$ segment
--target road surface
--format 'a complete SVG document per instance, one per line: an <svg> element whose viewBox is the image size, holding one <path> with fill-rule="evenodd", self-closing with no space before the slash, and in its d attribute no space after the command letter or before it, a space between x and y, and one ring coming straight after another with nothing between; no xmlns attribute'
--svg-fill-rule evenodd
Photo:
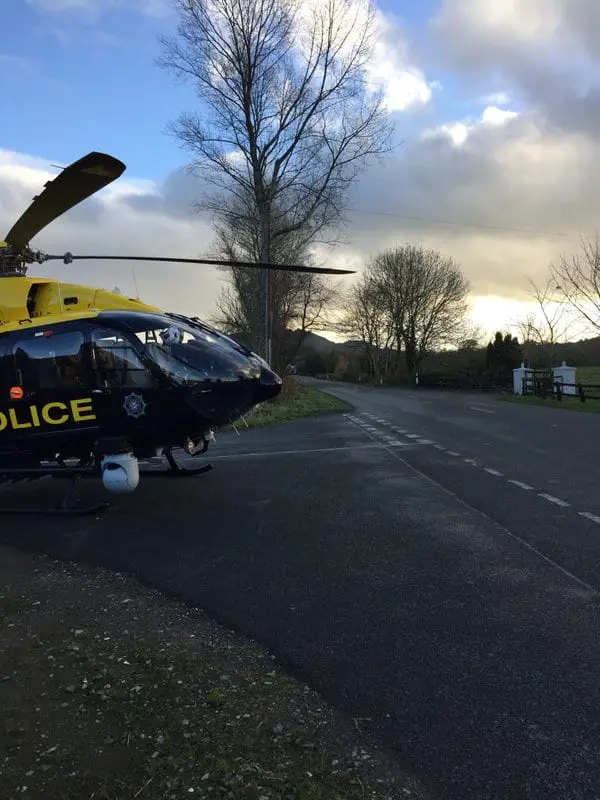
<svg viewBox="0 0 600 800"><path fill-rule="evenodd" d="M365 388L356 385L302 379L353 404L356 411L352 419L360 430L377 439L387 435L412 446L402 454L409 464L474 508L485 514L571 573L595 588L600 589L600 415L512 403L488 396L439 391Z"/></svg>
<svg viewBox="0 0 600 800"><path fill-rule="evenodd" d="M600 512L595 491L587 493L580 484L593 485L594 463L569 454L572 447L591 455L598 425L596 417L563 412L561 417L489 402L472 402L495 414L471 410L469 398L413 397L400 392L336 386L335 391L356 403L351 413L218 437L212 474L187 480L147 479L132 496L118 498L105 515L84 520L0 517L0 540L3 544L125 571L266 644L280 662L354 719L427 787L432 800L591 800L600 796L599 581L600 525L579 511ZM43 484L0 491L0 505L24 500L41 507L61 489ZM99 485L86 488L90 497L102 494ZM559 506L541 493L569 503Z"/></svg>

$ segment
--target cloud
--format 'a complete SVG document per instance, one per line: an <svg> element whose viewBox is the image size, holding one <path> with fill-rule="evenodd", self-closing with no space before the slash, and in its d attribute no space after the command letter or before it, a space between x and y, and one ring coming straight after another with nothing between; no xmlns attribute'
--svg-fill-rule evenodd
<svg viewBox="0 0 600 800"><path fill-rule="evenodd" d="M492 331L532 311L532 305L518 305L527 300L527 277L542 281L550 261L579 248L578 231L593 235L597 225L596 210L600 201L600 144L578 132L566 133L548 129L544 118L527 109L517 114L489 105L476 117L432 128L405 145L383 165L364 174L351 200L350 225L340 231L343 243L331 252L320 247L317 255L324 264L361 270L368 259L384 248L411 241L441 250L458 260L472 286L475 319ZM183 168L156 182L125 176L51 225L35 238L32 245L50 252L169 255L195 257L208 253L213 237L208 220L189 212L202 186ZM134 265L141 298L160 306L206 317L211 315L223 278L216 268L144 263ZM0 150L0 216L7 229L46 182L57 173L48 166L55 161L45 153L43 158ZM130 264L84 262L68 266L52 264L34 268L34 272L110 288L119 285L126 294L135 291ZM462 124L467 134L457 143L455 132ZM356 278L343 278L345 286Z"/></svg>
<svg viewBox="0 0 600 800"><path fill-rule="evenodd" d="M591 0L445 0L431 26L429 45L418 67L413 63L406 33L394 18L379 16L380 38L370 70L373 84L384 87L390 110L428 108L422 116L398 113L398 135L425 119L426 129L417 131L389 160L363 174L351 199L350 225L339 232L343 243L333 251L318 250L329 265L361 270L367 260L381 249L410 241L439 249L456 259L471 282L476 319L492 330L529 312L533 306L518 304L527 300L527 276L542 282L550 262L579 249L579 234L595 235L600 197L600 23ZM48 250L129 253L157 252L193 257L207 252L213 237L207 220L188 212L201 187L185 170L177 170L156 184L128 177L46 229L33 244ZM140 294L151 302L206 316L213 311L222 275L211 268L135 265ZM13 220L51 175L49 153L42 159L0 151L0 219ZM130 265L92 264L60 266L61 276L133 291ZM460 86L453 98L436 104L434 75L443 68L444 84Z"/></svg>
<svg viewBox="0 0 600 800"><path fill-rule="evenodd" d="M194 197L195 187L186 171L167 176L160 184L125 177L75 208L50 225L32 240L32 246L57 254L69 251L75 254L156 255L183 257L201 257L208 252L213 237L207 221L190 213L188 200ZM222 274L213 267L170 264L97 262L76 263L66 266L59 262L31 266L30 273L45 276L56 276L63 280L94 285L109 289L118 286L127 294L134 294L133 266L141 298L148 302L168 309L207 317L214 312L214 302L222 284ZM49 166L54 160L0 150L0 217L7 231L47 181L56 176L57 171Z"/></svg>
<svg viewBox="0 0 600 800"><path fill-rule="evenodd" d="M504 319L506 324L533 308L527 301L527 277L542 281L550 262L579 249L579 234L593 236L598 226L596 210L600 201L600 21L591 0L444 0L430 27L430 36L421 51L425 73L443 72L444 81L459 87L454 96L454 109L469 108L468 116L448 114L448 101L444 103L446 118L437 120L406 143L386 164L366 173L357 188L345 243L337 249L336 259L356 265L386 247L410 241L443 250L459 262L470 281L479 316L495 326ZM493 322L490 307L498 309Z"/></svg>
<svg viewBox="0 0 600 800"><path fill-rule="evenodd" d="M594 236L598 224L596 211L600 202L600 143L578 131L565 132L554 129L538 113L526 109L517 114L487 106L476 119L456 120L429 130L404 146L385 164L364 174L353 198L350 225L343 231L346 241L335 254L336 263L360 264L385 248L412 242L441 250L457 260L471 284L474 301L491 328L509 323L532 308L518 303L527 302L528 276L542 283L550 263L579 249L579 233ZM497 309L496 316L490 316L490 303ZM505 309L511 308L508 320Z"/></svg>
<svg viewBox="0 0 600 800"><path fill-rule="evenodd" d="M369 0L338 0L335 19L337 23L335 50L343 56L349 56L354 46L359 45L370 25L373 33L372 43L373 47L372 57L367 65L367 75L371 90L383 92L387 108L393 112L425 105L431 98L434 85L427 80L422 70L411 63L409 48L405 33L398 21L391 14L385 14ZM305 56L309 51L312 31L319 14L328 14L321 0L298 0L296 7L297 41L299 49L305 49Z"/></svg>
<svg viewBox="0 0 600 800"><path fill-rule="evenodd" d="M432 40L430 44L437 63L461 72L462 76L476 90L507 92L545 115L547 124L562 130L574 129L596 135L600 134L600 24L596 0L511 0L444 0L438 13L431 21Z"/></svg>
<svg viewBox="0 0 600 800"><path fill-rule="evenodd" d="M368 73L373 86L383 90L387 109L392 112L403 111L415 107L423 106L430 101L434 89L439 87L436 81L428 81L423 70L411 63L408 41L404 31L398 21L393 17L377 10L375 16L377 35L372 62L369 66Z"/></svg>
<svg viewBox="0 0 600 800"><path fill-rule="evenodd" d="M474 121L469 120L443 124L432 130L426 129L422 134L423 138L448 137L455 146L462 146L467 140L471 132L475 131L477 127L483 125L491 126L502 125L519 116L519 112L512 110L501 109L496 106L486 106L483 110L480 118Z"/></svg>

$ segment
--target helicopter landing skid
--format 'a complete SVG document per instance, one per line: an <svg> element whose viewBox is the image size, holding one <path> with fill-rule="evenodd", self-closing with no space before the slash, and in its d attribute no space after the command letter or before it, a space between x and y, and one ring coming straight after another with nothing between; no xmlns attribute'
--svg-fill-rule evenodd
<svg viewBox="0 0 600 800"><path fill-rule="evenodd" d="M7 479L12 481L25 480L32 480L47 476L58 477L64 479L70 478L70 484L61 501L60 505L56 507L44 508L18 507L0 508L0 514L23 515L68 516L85 516L100 512L107 509L110 505L106 501L89 506L79 506L77 492L81 478L92 473L90 469L82 468L78 470L51 470L43 471L33 469L27 472L20 471Z"/></svg>
<svg viewBox="0 0 600 800"><path fill-rule="evenodd" d="M145 477L191 477L206 473L213 469L213 465L209 463L197 468L185 468L180 466L176 461L171 451L165 449L164 454L170 470L150 470L139 473Z"/></svg>

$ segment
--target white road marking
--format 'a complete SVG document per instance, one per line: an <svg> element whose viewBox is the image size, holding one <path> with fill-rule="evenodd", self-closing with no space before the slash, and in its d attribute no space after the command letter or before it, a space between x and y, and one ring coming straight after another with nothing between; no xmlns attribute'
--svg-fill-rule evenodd
<svg viewBox="0 0 600 800"><path fill-rule="evenodd" d="M516 480L512 479L508 479L508 482L522 489L527 490L533 490L534 487L531 486L523 482Z"/></svg>
<svg viewBox="0 0 600 800"><path fill-rule="evenodd" d="M597 593L596 589L564 568L531 545L525 540L513 533L483 512L472 506L457 495L397 455L395 451L410 448L412 443L402 443L397 440L393 440L387 435L361 423L353 417L346 417L354 421L373 438L373 433L380 437L382 444L366 445L358 446L358 449L389 449L390 453L404 463L407 467L455 498L464 505L491 520L508 535L519 542L542 559L585 588ZM286 451L263 453L238 454L229 456L218 456L215 458L233 458L269 455L283 455L322 452L328 452L357 449L357 447L338 447L310 450ZM568 502L549 494L538 492L538 496L560 507L568 508L572 505ZM418 434L411 434L391 426L394 431L402 434L411 439L417 439L417 444L433 444L431 440L421 439ZM533 491L534 487L519 480L507 478L507 482L526 491ZM600 525L600 516L592 513L579 511L580 516ZM495 476L504 477L502 473L491 468L483 467L483 471ZM474 466L478 466L476 459L464 458L464 462ZM458 452L448 450L448 456L461 457ZM442 445L434 444L434 448L446 450ZM479 410L488 413L483 409L472 407L472 410Z"/></svg>
<svg viewBox="0 0 600 800"><path fill-rule="evenodd" d="M578 512L580 516L584 517L598 524L600 524L600 516L598 516L589 512Z"/></svg>
<svg viewBox="0 0 600 800"><path fill-rule="evenodd" d="M483 408L476 406L469 406L470 410L476 411L487 414L493 415L497 412Z"/></svg>
<svg viewBox="0 0 600 800"><path fill-rule="evenodd" d="M569 503L561 499L548 494L543 493L539 493L539 496L543 498L552 503L562 507L569 507L570 505Z"/></svg>
<svg viewBox="0 0 600 800"><path fill-rule="evenodd" d="M259 451L247 453L234 453L215 456L210 457L210 461L241 458L248 458L268 456L300 455L309 454L360 450L365 449L384 449L391 446L407 448L411 446L407 443L382 443L324 448L284 450L276 451Z"/></svg>
<svg viewBox="0 0 600 800"><path fill-rule="evenodd" d="M413 465L400 455L397 448L389 450L390 454L400 462L408 469L419 475L425 480L456 500L460 504L489 521L499 530L517 542L544 561L552 566L564 575L595 595L598 595L598 590L554 561L522 538L511 531L492 517L463 499L458 495ZM600 518L587 512L578 512L582 515L600 524Z"/></svg>

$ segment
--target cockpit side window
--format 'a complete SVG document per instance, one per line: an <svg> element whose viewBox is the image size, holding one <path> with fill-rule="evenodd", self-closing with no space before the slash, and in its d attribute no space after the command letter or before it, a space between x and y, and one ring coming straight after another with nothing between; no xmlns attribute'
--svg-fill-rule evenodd
<svg viewBox="0 0 600 800"><path fill-rule="evenodd" d="M27 391L52 391L86 389L89 384L84 352L85 342L83 332L75 330L56 333L49 331L40 332L38 337L18 340L11 346L17 382Z"/></svg>
<svg viewBox="0 0 600 800"><path fill-rule="evenodd" d="M156 380L139 357L130 341L122 332L105 328L96 328L91 331L91 351L92 363L97 385L103 388L153 388Z"/></svg>

